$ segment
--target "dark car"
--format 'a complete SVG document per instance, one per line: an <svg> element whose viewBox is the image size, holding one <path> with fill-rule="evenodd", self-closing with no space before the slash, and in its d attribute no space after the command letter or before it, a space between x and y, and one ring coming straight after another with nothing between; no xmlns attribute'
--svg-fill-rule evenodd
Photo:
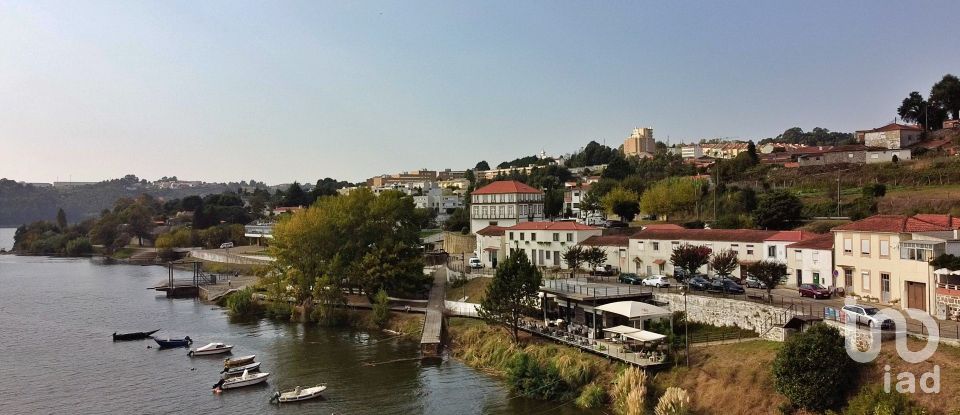
<svg viewBox="0 0 960 415"><path fill-rule="evenodd" d="M766 283L763 282L759 280L754 277L750 276L751 277L747 277L745 281L745 285L749 288L765 289L767 288Z"/></svg>
<svg viewBox="0 0 960 415"><path fill-rule="evenodd" d="M618 281L622 283L634 285L638 285L642 283L642 278L634 273L621 273L618 279Z"/></svg>
<svg viewBox="0 0 960 415"><path fill-rule="evenodd" d="M696 290L703 291L709 289L711 282L705 278L701 276L695 276L685 281L691 290Z"/></svg>
<svg viewBox="0 0 960 415"><path fill-rule="evenodd" d="M745 293L745 289L740 285L733 281L728 279L721 279L713 282L708 291L727 293L741 294Z"/></svg>
<svg viewBox="0 0 960 415"><path fill-rule="evenodd" d="M823 286L818 284L801 284L798 289L799 293L801 297L811 297L816 299L825 298L830 298L831 294L830 290Z"/></svg>
<svg viewBox="0 0 960 415"><path fill-rule="evenodd" d="M628 226L627 222L613 220L615 221L608 221L607 226L609 228L627 228Z"/></svg>

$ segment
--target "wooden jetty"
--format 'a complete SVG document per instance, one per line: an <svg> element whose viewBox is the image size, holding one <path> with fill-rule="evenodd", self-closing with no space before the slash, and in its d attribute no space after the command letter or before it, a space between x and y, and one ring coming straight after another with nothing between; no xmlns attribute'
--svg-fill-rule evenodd
<svg viewBox="0 0 960 415"><path fill-rule="evenodd" d="M445 299L445 290L446 276L445 267L439 267L434 273L434 282L430 292L422 331L421 344L420 346L422 359L432 359L439 358L442 354L445 323L444 313Z"/></svg>
<svg viewBox="0 0 960 415"><path fill-rule="evenodd" d="M167 298L195 298L199 296L200 290L200 285L204 278L201 268L202 261L181 260L168 263L168 280L151 288L157 291L161 291L165 292ZM174 264L192 264L193 268L193 277L190 279L178 279L174 278L175 271Z"/></svg>

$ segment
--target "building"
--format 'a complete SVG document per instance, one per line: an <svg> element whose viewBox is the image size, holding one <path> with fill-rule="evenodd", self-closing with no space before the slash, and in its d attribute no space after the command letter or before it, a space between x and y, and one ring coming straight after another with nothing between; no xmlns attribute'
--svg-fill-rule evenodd
<svg viewBox="0 0 960 415"><path fill-rule="evenodd" d="M581 209L581 205L591 186L588 184L584 184L571 187L567 187L564 192L564 206L563 211L571 213L574 218L581 219L585 219L590 212Z"/></svg>
<svg viewBox="0 0 960 415"><path fill-rule="evenodd" d="M524 250L534 265L546 267L558 267L562 269L568 269L567 265L562 259L563 253L570 248L593 236L598 236L602 234L602 229L569 221L554 222L534 221L520 223L504 229L505 248L509 250L517 249Z"/></svg>
<svg viewBox="0 0 960 415"><path fill-rule="evenodd" d="M825 234L790 244L787 248L787 267L793 271L792 277L785 284L794 287L806 283L820 284L830 288L838 286L837 277L833 275L834 269L833 256L834 236L830 234Z"/></svg>
<svg viewBox="0 0 960 415"><path fill-rule="evenodd" d="M709 143L700 144L703 155L718 159L732 159L736 157L741 153L747 152L749 147L749 143L736 141L727 141L729 142Z"/></svg>
<svg viewBox="0 0 960 415"><path fill-rule="evenodd" d="M855 136L858 141L869 147L877 147L889 149L903 149L920 142L923 129L916 125L907 125L895 123L891 123L881 127L871 130L863 130L855 132Z"/></svg>
<svg viewBox="0 0 960 415"><path fill-rule="evenodd" d="M604 250L607 254L607 259L604 265L612 267L618 270L624 270L628 269L629 261L629 235L602 235L598 236L591 236L580 243L581 246L588 248L596 247Z"/></svg>
<svg viewBox="0 0 960 415"><path fill-rule="evenodd" d="M642 128L638 127L633 129L632 134L624 140L623 152L625 156L646 156L647 154L651 155L656 153L656 143L653 136L653 128Z"/></svg>
<svg viewBox="0 0 960 415"><path fill-rule="evenodd" d="M628 254L630 258L628 266L625 270L643 275L651 275L655 274L674 275L674 266L669 262L674 248L686 244L709 247L715 252L729 249L737 252L740 263L761 261L766 253L764 242L779 232L773 231L738 229L652 229L648 228L635 233L629 237ZM706 266L699 271L709 275L713 272ZM739 266L732 275L740 276Z"/></svg>
<svg viewBox="0 0 960 415"><path fill-rule="evenodd" d="M60 181L54 181L51 187L58 188L74 188L82 186L93 185L99 182L91 182L69 181L64 182Z"/></svg>
<svg viewBox="0 0 960 415"><path fill-rule="evenodd" d="M704 156L703 150L700 144L692 144L690 145L685 145L680 148L680 154L683 159L698 159Z"/></svg>
<svg viewBox="0 0 960 415"><path fill-rule="evenodd" d="M432 210L436 215L436 223L443 223L448 219L455 209L463 207L463 198L459 195L454 193L448 189L435 187L423 190L413 196L415 207L419 208Z"/></svg>
<svg viewBox="0 0 960 415"><path fill-rule="evenodd" d="M953 249L957 237L955 229L960 229L960 222L948 215L934 215L927 214L914 216L892 215L876 215L831 229L834 237L834 260L839 284L845 287L848 295L852 294L865 300L886 305L917 309L933 313L932 304L936 304L933 269L929 261L946 252L948 245Z"/></svg>
<svg viewBox="0 0 960 415"><path fill-rule="evenodd" d="M272 235L276 222L271 220L258 220L245 225L244 226L244 235L248 240L249 244L254 245L265 245L268 239L273 239L273 235Z"/></svg>
<svg viewBox="0 0 960 415"><path fill-rule="evenodd" d="M476 231L476 252L474 252L474 256L480 259L484 266L488 268L496 268L497 264L504 260L507 252L505 247L504 232L506 228L498 226L492 225Z"/></svg>
<svg viewBox="0 0 960 415"><path fill-rule="evenodd" d="M869 164L891 162L911 159L911 151L907 149L889 149L881 147L870 147L859 145L846 145L842 146L822 146L792 153L799 167L829 165L846 163L857 164Z"/></svg>
<svg viewBox="0 0 960 415"><path fill-rule="evenodd" d="M793 243L809 239L816 236L810 232L800 231L780 231L769 237L764 240L764 259L768 261L787 263L788 250L787 246Z"/></svg>
<svg viewBox="0 0 960 415"><path fill-rule="evenodd" d="M472 192L470 213L471 221L471 234L490 225L505 227L528 221L541 221L545 218L543 213L544 201L544 192L523 183L515 181L495 181Z"/></svg>
<svg viewBox="0 0 960 415"><path fill-rule="evenodd" d="M773 142L769 142L758 146L758 152L762 154L780 153L791 152L807 148L807 146L800 144L791 143Z"/></svg>

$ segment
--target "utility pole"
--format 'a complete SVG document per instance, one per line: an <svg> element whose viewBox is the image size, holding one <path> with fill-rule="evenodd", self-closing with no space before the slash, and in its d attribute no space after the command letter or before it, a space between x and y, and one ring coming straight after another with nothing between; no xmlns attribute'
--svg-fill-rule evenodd
<svg viewBox="0 0 960 415"><path fill-rule="evenodd" d="M840 171L838 167L837 182L837 216L840 217L841 215L841 192Z"/></svg>

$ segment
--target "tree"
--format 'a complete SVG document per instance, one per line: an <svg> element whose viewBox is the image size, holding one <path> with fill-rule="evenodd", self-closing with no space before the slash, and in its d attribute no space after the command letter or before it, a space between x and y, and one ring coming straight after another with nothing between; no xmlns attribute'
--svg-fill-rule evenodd
<svg viewBox="0 0 960 415"><path fill-rule="evenodd" d="M138 245L142 247L144 238L149 238L154 225L152 218L152 213L146 205L139 203L134 203L123 210L120 215L123 219L125 223L125 231L138 238Z"/></svg>
<svg viewBox="0 0 960 415"><path fill-rule="evenodd" d="M564 204L564 193L563 189L557 188L549 188L544 190L544 215L548 218L553 218L561 215Z"/></svg>
<svg viewBox="0 0 960 415"><path fill-rule="evenodd" d="M714 253L710 260L710 266L716 274L722 277L729 277L739 265L737 252L730 249L725 250Z"/></svg>
<svg viewBox="0 0 960 415"><path fill-rule="evenodd" d="M518 324L525 310L535 306L537 301L537 296L542 279L542 274L528 259L524 250L514 249L503 263L499 264L494 277L486 289L484 298L478 310L479 316L491 324L498 324L506 327L510 330L515 343L519 343L519 333Z"/></svg>
<svg viewBox="0 0 960 415"><path fill-rule="evenodd" d="M930 130L937 129L938 127L946 117L946 111L941 103L925 100L919 92L913 91L903 100L901 105L897 110L898 114L904 121L916 123L922 125L925 130Z"/></svg>
<svg viewBox="0 0 960 415"><path fill-rule="evenodd" d="M464 208L456 208L450 215L446 221L443 224L442 228L447 231L456 232L469 233L470 225L470 218L468 210Z"/></svg>
<svg viewBox="0 0 960 415"><path fill-rule="evenodd" d="M955 120L960 119L960 78L951 74L947 74L932 87L930 94L930 100L936 103L951 115Z"/></svg>
<svg viewBox="0 0 960 415"><path fill-rule="evenodd" d="M676 212L688 211L693 208L700 196L700 189L702 189L702 181L684 177L669 177L656 183L645 192L640 199L640 208L644 213L659 215L669 215Z"/></svg>
<svg viewBox="0 0 960 415"><path fill-rule="evenodd" d="M630 163L622 156L618 152L616 156L612 157L601 175L602 177L617 180L622 180L633 172Z"/></svg>
<svg viewBox="0 0 960 415"><path fill-rule="evenodd" d="M571 278L576 278L576 272L587 259L584 248L579 245L575 245L568 248L562 255L563 260L571 271Z"/></svg>
<svg viewBox="0 0 960 415"><path fill-rule="evenodd" d="M299 206L307 206L311 204L311 201L308 194L303 189L299 183L295 181L287 188L283 202L283 205L292 207Z"/></svg>
<svg viewBox="0 0 960 415"><path fill-rule="evenodd" d="M754 221L757 227L764 229L770 229L779 230L792 228L796 221L800 219L803 207L802 203L796 196L789 192L784 190L775 190L762 194L758 199L757 206L753 213Z"/></svg>
<svg viewBox="0 0 960 415"><path fill-rule="evenodd" d="M763 283L766 287L767 297L771 298L771 291L779 285L786 281L787 273L787 268L786 264L773 261L762 260L750 264L745 267L745 271L751 276Z"/></svg>
<svg viewBox="0 0 960 415"><path fill-rule="evenodd" d="M759 159L756 147L753 141L752 140L748 142L747 152L751 165L755 165L759 163Z"/></svg>
<svg viewBox="0 0 960 415"><path fill-rule="evenodd" d="M372 309L373 315L373 322L381 329L385 327L389 321L390 317L389 298L387 292L381 288L374 297Z"/></svg>
<svg viewBox="0 0 960 415"><path fill-rule="evenodd" d="M621 187L617 187L608 193L602 198L601 202L607 212L618 215L624 221L628 222L633 220L635 216L639 213L640 207L637 194Z"/></svg>
<svg viewBox="0 0 960 415"><path fill-rule="evenodd" d="M682 282L700 268L708 263L712 251L709 247L687 244L682 244L673 249L670 259L675 268L685 271L678 277L676 271L673 276Z"/></svg>
<svg viewBox="0 0 960 415"><path fill-rule="evenodd" d="M62 233L66 230L68 224L65 212L62 208L58 208L56 219L58 228Z"/></svg>
<svg viewBox="0 0 960 415"><path fill-rule="evenodd" d="M199 196L195 195L191 195L186 197L181 200L181 206L184 211L194 212L203 205L203 199Z"/></svg>
<svg viewBox="0 0 960 415"><path fill-rule="evenodd" d="M825 324L816 324L805 331L790 337L778 352L773 364L772 370L777 391L787 397L793 406L816 412L822 412L827 409L835 408L844 401L846 395L856 383L859 366L847 355L843 338L836 329Z"/></svg>
<svg viewBox="0 0 960 415"><path fill-rule="evenodd" d="M483 161L478 162L473 170L478 171L484 171L491 170L490 166L486 160L481 160Z"/></svg>
<svg viewBox="0 0 960 415"><path fill-rule="evenodd" d="M583 255L586 263L590 264L591 270L595 270L603 265L607 260L607 252L603 248L597 247L592 247L584 250Z"/></svg>

